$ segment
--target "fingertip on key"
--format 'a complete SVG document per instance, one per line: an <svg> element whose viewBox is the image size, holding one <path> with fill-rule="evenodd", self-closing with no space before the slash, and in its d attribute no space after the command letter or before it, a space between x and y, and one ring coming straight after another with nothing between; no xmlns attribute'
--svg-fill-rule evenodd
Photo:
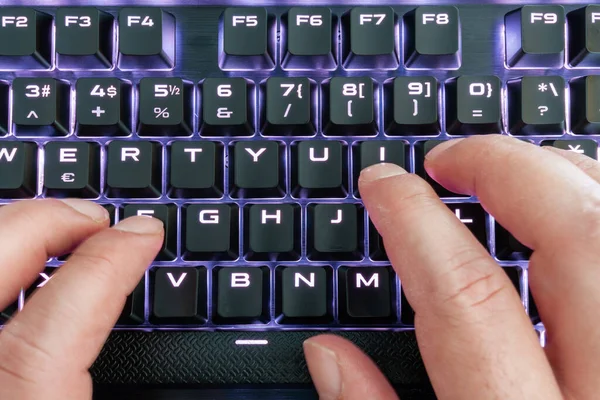
<svg viewBox="0 0 600 400"><path fill-rule="evenodd" d="M441 154L447 151L447 150L461 142L464 138L462 139L448 140L432 148L425 156L425 160L431 162Z"/></svg>
<svg viewBox="0 0 600 400"><path fill-rule="evenodd" d="M363 170L360 175L359 182L366 182L364 183L372 182L396 176L399 176L407 173L407 171L399 166L395 164L387 163L381 163L369 167Z"/></svg>
<svg viewBox="0 0 600 400"><path fill-rule="evenodd" d="M164 226L162 221L156 218L142 216L127 218L114 226L114 229L125 232L133 233L143 235L160 235L164 234Z"/></svg>
<svg viewBox="0 0 600 400"><path fill-rule="evenodd" d="M80 199L61 199L60 201L67 205L79 213L84 215L90 218L95 222L100 223L107 221L110 217L108 211L103 207L92 202Z"/></svg>

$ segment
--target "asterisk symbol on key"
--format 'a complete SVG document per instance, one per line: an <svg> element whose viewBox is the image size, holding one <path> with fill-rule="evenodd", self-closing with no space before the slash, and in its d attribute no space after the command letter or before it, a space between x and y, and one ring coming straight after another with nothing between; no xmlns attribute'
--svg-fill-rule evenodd
<svg viewBox="0 0 600 400"><path fill-rule="evenodd" d="M548 85L544 83L540 83L538 87L539 91L544 92L548 90Z"/></svg>

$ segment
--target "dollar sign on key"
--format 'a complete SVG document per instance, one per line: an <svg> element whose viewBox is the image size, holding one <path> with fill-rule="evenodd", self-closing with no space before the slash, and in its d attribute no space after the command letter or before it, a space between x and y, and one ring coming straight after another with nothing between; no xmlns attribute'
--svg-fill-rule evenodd
<svg viewBox="0 0 600 400"><path fill-rule="evenodd" d="M110 86L107 90L107 94L112 98L117 95L117 91L115 86Z"/></svg>

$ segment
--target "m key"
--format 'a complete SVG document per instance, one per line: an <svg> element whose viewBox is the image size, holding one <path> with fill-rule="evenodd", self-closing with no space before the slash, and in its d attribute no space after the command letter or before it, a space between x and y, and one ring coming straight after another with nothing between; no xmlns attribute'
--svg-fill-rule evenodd
<svg viewBox="0 0 600 400"><path fill-rule="evenodd" d="M314 267L303 266L299 267L281 267L277 269L277 285L276 292L278 297L276 305L278 315L282 316L282 323L324 323L330 321L332 313L331 307L332 301L332 276L330 267Z"/></svg>
<svg viewBox="0 0 600 400"><path fill-rule="evenodd" d="M0 69L9 70L34 69L47 69L51 68L52 28L52 16L29 8L19 8L1 7L0 12Z"/></svg>
<svg viewBox="0 0 600 400"><path fill-rule="evenodd" d="M394 295L394 283L395 276L388 267L373 267L342 267L338 270L339 286L339 318L342 323L380 323L391 322L396 319L395 312L392 302Z"/></svg>
<svg viewBox="0 0 600 400"><path fill-rule="evenodd" d="M309 259L326 260L358 260L362 258L362 246L358 239L362 237L360 228L363 224L362 215L354 204L320 204L309 206L309 238L308 242L309 254Z"/></svg>
<svg viewBox="0 0 600 400"><path fill-rule="evenodd" d="M256 204L245 207L246 221L246 240L245 247L247 251L246 258L250 260L295 260L299 259L300 246L298 234L299 232L300 210L299 206L292 204Z"/></svg>
<svg viewBox="0 0 600 400"><path fill-rule="evenodd" d="M100 191L100 148L96 143L80 142L50 142L45 147L44 180L44 187L48 196L97 198Z"/></svg>
<svg viewBox="0 0 600 400"><path fill-rule="evenodd" d="M120 141L111 141L107 147L108 158L106 178L108 189L108 195L114 197L155 198L160 196L161 192L161 157L160 148L158 144L154 142L146 142L138 141L134 142Z"/></svg>
<svg viewBox="0 0 600 400"><path fill-rule="evenodd" d="M0 142L0 198L31 198L35 196L37 189L37 157L38 149L36 144L32 142L6 141Z"/></svg>
<svg viewBox="0 0 600 400"><path fill-rule="evenodd" d="M150 320L154 323L161 324L203 324L207 319L207 273L205 268L178 268L157 268L151 271L151 285L153 292L152 308Z"/></svg>
<svg viewBox="0 0 600 400"><path fill-rule="evenodd" d="M323 85L324 104L323 111L323 130L326 135L370 135L376 133L377 129L377 111L374 106L375 90L375 84L371 78L367 77L350 78L340 77L334 77Z"/></svg>
<svg viewBox="0 0 600 400"><path fill-rule="evenodd" d="M269 285L268 281L269 271L267 267L237 267L231 268L219 267L214 270L214 279L216 283L214 294L213 304L216 304L214 316L215 321L219 323L262 323L268 318L269 308Z"/></svg>

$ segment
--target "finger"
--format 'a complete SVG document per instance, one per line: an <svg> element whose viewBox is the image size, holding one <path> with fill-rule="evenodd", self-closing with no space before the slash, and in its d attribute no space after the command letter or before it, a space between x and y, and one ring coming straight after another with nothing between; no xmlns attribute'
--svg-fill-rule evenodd
<svg viewBox="0 0 600 400"><path fill-rule="evenodd" d="M17 202L0 208L0 252L2 260L0 264L0 310L16 299L21 288L29 286L35 279L49 257L64 254L89 236L107 226L109 218L107 211L102 207L93 203L77 199L59 200L48 199Z"/></svg>
<svg viewBox="0 0 600 400"><path fill-rule="evenodd" d="M388 255L402 282L407 298L415 310L415 324L418 341L425 364L436 392L447 399L484 398L521 399L526 398L558 399L560 394L548 363L520 301L510 281L470 232L442 202L431 187L422 179L390 164L372 166L362 172L359 182L361 195L371 218L384 240ZM512 386L506 382L519 382ZM532 377L524 381L522 376Z"/></svg>
<svg viewBox="0 0 600 400"><path fill-rule="evenodd" d="M550 151L561 156L565 158L574 164L593 179L600 183L600 163L596 160L593 159L588 156L582 154L578 154L574 152L549 146L547 146L542 148L549 151Z"/></svg>
<svg viewBox="0 0 600 400"><path fill-rule="evenodd" d="M390 400L397 399L396 393L373 361L351 342L333 335L321 335L309 339L304 342L304 350L310 373L321 400Z"/></svg>
<svg viewBox="0 0 600 400"><path fill-rule="evenodd" d="M156 219L145 217L137 217L123 221L111 229L105 229L85 241L45 286L31 297L23 309L4 329L0 335L0 380L9 373L32 390L44 390L45 385L67 387L74 374L85 374L97 356L123 308L126 298L139 282L144 272L154 259L163 241L162 223ZM72 394L61 398L84 398ZM0 384L0 399L4 397Z"/></svg>

